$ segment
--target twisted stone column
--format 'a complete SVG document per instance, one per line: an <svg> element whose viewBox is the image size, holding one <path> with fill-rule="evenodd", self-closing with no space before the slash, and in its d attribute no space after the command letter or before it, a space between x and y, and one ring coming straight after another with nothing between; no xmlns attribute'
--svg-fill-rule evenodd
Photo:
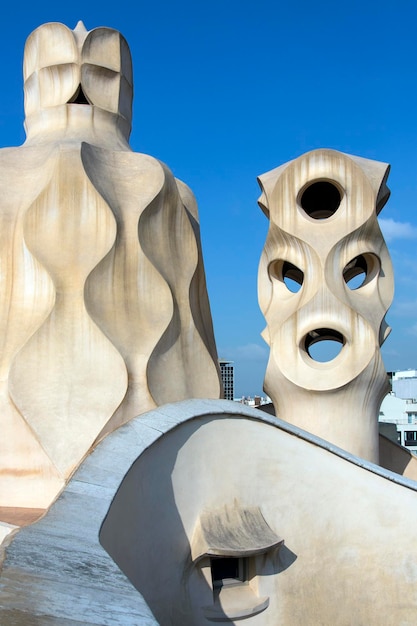
<svg viewBox="0 0 417 626"><path fill-rule="evenodd" d="M267 323L263 336L270 346L270 355L264 383L265 390L273 401L278 416L361 457L378 462L378 414L380 403L389 388L379 349L390 330L384 321L393 296L393 278L390 258L376 217L390 195L385 183L390 168L384 164L321 148L307 154L259 177L262 192L259 203L271 223L259 267L259 303ZM328 344L332 352L317 356L315 349L322 343Z"/></svg>

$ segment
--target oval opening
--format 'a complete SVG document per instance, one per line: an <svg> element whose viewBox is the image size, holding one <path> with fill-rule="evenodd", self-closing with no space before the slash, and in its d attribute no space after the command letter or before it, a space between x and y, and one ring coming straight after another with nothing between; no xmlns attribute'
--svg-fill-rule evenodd
<svg viewBox="0 0 417 626"><path fill-rule="evenodd" d="M278 260L270 264L269 272L270 276L284 283L288 290L292 293L298 293L302 286L304 278L304 274L298 267L287 261Z"/></svg>
<svg viewBox="0 0 417 626"><path fill-rule="evenodd" d="M318 181L309 185L304 191L301 196L300 203L303 209L311 218L319 220L326 219L332 216L339 208L341 200L341 195L337 186L331 182L325 181Z"/></svg>
<svg viewBox="0 0 417 626"><path fill-rule="evenodd" d="M312 360L324 363L331 361L339 355L344 345L345 341L342 334L335 330L322 328L311 331L308 333L305 339L305 349Z"/></svg>
<svg viewBox="0 0 417 626"><path fill-rule="evenodd" d="M350 261L345 267L343 271L343 277L347 286L352 290L360 289L375 273L379 271L379 262L377 257L371 253L366 253L368 254L359 255Z"/></svg>

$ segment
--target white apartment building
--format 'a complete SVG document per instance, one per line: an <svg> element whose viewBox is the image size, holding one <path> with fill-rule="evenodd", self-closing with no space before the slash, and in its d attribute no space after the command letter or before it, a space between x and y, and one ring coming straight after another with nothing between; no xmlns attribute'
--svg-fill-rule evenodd
<svg viewBox="0 0 417 626"><path fill-rule="evenodd" d="M396 424L398 436L398 443L405 447L411 452L417 454L417 370L394 371L390 374L392 385L392 392L384 398L380 408L379 419L380 422Z"/></svg>

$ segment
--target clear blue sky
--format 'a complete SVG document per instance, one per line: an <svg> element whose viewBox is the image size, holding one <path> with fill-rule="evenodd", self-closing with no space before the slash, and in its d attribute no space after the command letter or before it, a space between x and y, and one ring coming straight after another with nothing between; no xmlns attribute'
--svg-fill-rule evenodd
<svg viewBox="0 0 417 626"><path fill-rule="evenodd" d="M291 3L277 0L192 2L188 1L123 2L91 1L41 2L9 4L2 11L3 25L0 46L3 62L0 115L0 146L20 145L24 140L23 119L22 60L25 39L36 26L49 21L60 21L73 29L80 18L89 30L100 25L120 29L131 47L134 65L135 89L132 149L153 155L168 164L176 175L192 187L199 203L205 265L219 356L235 360L237 395L260 393L269 350L260 335L265 323L257 305L257 266L269 224L257 205L257 176L314 148L327 147L392 164L389 185L393 195L380 216L395 268L396 296L387 318L393 330L382 351L387 369L417 368L417 7L416 1L300 1Z"/></svg>

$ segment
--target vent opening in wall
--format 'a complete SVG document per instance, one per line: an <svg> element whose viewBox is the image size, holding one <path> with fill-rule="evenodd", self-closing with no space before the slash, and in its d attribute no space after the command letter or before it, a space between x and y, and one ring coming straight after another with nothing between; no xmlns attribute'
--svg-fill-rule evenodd
<svg viewBox="0 0 417 626"><path fill-rule="evenodd" d="M246 558L222 557L215 557L210 559L213 590L215 598L224 586L237 585L241 584L247 581L248 565Z"/></svg>
<svg viewBox="0 0 417 626"><path fill-rule="evenodd" d="M298 293L304 281L304 273L298 267L287 261L277 260L271 263L269 267L269 276L282 282L283 282L289 291L293 293Z"/></svg>
<svg viewBox="0 0 417 626"><path fill-rule="evenodd" d="M343 277L347 286L352 290L356 290L369 283L373 278L379 274L380 270L380 263L378 257L372 253L366 253L357 256L348 263L346 265L343 270Z"/></svg>
<svg viewBox="0 0 417 626"><path fill-rule="evenodd" d="M272 573L276 552L283 545L283 540L270 528L258 507L242 509L235 504L203 513L197 522L191 544L191 558L201 572L200 580L206 582L201 597L203 601L202 608L206 620L217 622L228 622L253 616L267 609L269 605L269 596L261 594L263 572Z"/></svg>
<svg viewBox="0 0 417 626"><path fill-rule="evenodd" d="M90 103L87 99L85 95L81 86L82 85L79 85L74 95L67 103L76 104L90 105Z"/></svg>
<svg viewBox="0 0 417 626"><path fill-rule="evenodd" d="M309 332L305 338L304 343L304 347L310 358L315 361L325 363L333 360L339 355L345 343L343 335L334 329L321 328Z"/></svg>
<svg viewBox="0 0 417 626"><path fill-rule="evenodd" d="M314 219L321 220L331 217L339 208L341 200L341 194L338 188L334 183L327 181L318 181L312 183L301 193L300 204L302 208L308 216Z"/></svg>

